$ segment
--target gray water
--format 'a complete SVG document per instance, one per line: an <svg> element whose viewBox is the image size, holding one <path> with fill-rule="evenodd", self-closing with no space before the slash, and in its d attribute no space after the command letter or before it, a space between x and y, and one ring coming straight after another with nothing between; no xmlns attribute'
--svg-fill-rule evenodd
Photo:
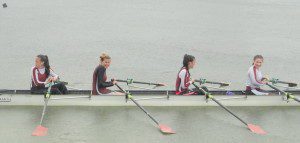
<svg viewBox="0 0 300 143"><path fill-rule="evenodd" d="M39 122L42 107L35 106L18 106L10 107L2 106L0 109L0 136L1 142L20 143L35 143L39 142L48 143L79 143L120 142L127 143L138 142L151 143L156 142L183 143L187 142L192 143L207 142L222 143L261 142L278 143L295 143L300 141L299 133L300 107L235 107L231 108L235 113L248 122L259 125L269 133L266 135L259 135L252 133L240 122L222 109L217 107L146 107L153 116L163 123L168 125L177 133L172 135L164 135L158 130L153 122L141 111L135 107L49 107L48 112L45 117L44 124L49 130L47 136L41 137L32 137L31 133Z"/></svg>
<svg viewBox="0 0 300 143"><path fill-rule="evenodd" d="M173 89L177 72L181 66L182 58L185 53L193 54L196 58L198 63L197 67L191 71L193 78L205 78L211 80L232 82L231 89L243 89L247 70L251 64L252 57L256 54L262 54L266 58L262 71L271 77L275 77L289 81L299 82L300 44L300 0L224 0L220 1L214 0L131 0L8 0L1 0L7 3L8 8L0 8L0 63L1 67L0 76L0 88L19 89L28 89L30 81L30 70L34 63L34 57L38 54L43 53L49 56L52 68L61 76L62 80L68 81L72 86L83 89L90 89L93 70L97 66L100 53L105 52L109 53L113 59L111 68L107 71L109 78L114 77L123 79L128 78L145 81L164 82L168 84L167 89Z"/></svg>

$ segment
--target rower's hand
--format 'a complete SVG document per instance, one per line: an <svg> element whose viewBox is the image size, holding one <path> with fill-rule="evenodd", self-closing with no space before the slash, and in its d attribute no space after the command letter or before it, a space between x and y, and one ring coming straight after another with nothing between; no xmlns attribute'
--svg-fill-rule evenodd
<svg viewBox="0 0 300 143"><path fill-rule="evenodd" d="M262 81L263 85L264 84L268 83L269 80L266 78L265 77Z"/></svg>
<svg viewBox="0 0 300 143"><path fill-rule="evenodd" d="M262 81L266 83L270 81L270 79L268 75L265 75L262 79Z"/></svg>
<svg viewBox="0 0 300 143"><path fill-rule="evenodd" d="M191 79L190 82L191 84L195 82L195 79Z"/></svg>
<svg viewBox="0 0 300 143"><path fill-rule="evenodd" d="M52 77L49 77L46 81L46 83L48 83L52 82Z"/></svg>
<svg viewBox="0 0 300 143"><path fill-rule="evenodd" d="M56 77L50 77L49 80L50 82L54 82L57 81L58 78Z"/></svg>
<svg viewBox="0 0 300 143"><path fill-rule="evenodd" d="M54 82L58 80L58 76L56 77L52 77L52 82Z"/></svg>
<svg viewBox="0 0 300 143"><path fill-rule="evenodd" d="M117 82L115 78L111 79L111 80L114 86Z"/></svg>

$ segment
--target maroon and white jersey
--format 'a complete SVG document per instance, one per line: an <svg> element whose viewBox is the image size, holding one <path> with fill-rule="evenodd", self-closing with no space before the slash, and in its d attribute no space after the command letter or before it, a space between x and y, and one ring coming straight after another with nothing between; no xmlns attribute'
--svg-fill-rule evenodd
<svg viewBox="0 0 300 143"><path fill-rule="evenodd" d="M58 79L58 75L53 72L54 71L50 69L50 71L49 75L46 75L45 70L45 68L41 68L33 67L32 68L31 72L32 70L31 79L32 83L31 83L33 87L45 87L45 84L47 84L46 80L50 77L57 77Z"/></svg>
<svg viewBox="0 0 300 143"><path fill-rule="evenodd" d="M258 89L260 88L260 86L264 85L262 82L263 75L262 75L261 71L254 66L251 66L248 71L247 75L246 88L247 90Z"/></svg>
<svg viewBox="0 0 300 143"><path fill-rule="evenodd" d="M191 83L190 80L190 75L189 70L187 70L184 66L179 72L177 76L176 83L176 95L180 95L188 92L189 91L189 87Z"/></svg>

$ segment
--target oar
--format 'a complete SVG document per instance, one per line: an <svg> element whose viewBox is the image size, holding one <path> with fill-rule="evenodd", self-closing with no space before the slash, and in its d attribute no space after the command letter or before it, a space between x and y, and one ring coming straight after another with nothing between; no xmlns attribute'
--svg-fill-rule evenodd
<svg viewBox="0 0 300 143"><path fill-rule="evenodd" d="M277 81L278 83L287 84L288 84L289 87L296 87L297 85L298 84L289 82L281 81Z"/></svg>
<svg viewBox="0 0 300 143"><path fill-rule="evenodd" d="M201 84L206 84L204 83L212 84L216 84L222 86L228 86L231 84L223 82L207 81L206 79L201 79L199 80L195 80L195 81L200 83Z"/></svg>
<svg viewBox="0 0 300 143"><path fill-rule="evenodd" d="M151 116L149 112L148 114L148 111L143 107L135 100L131 94L132 93L127 92L123 89L117 84L115 84L121 91L125 93L127 98L128 98L138 106L136 107L138 107L152 119L158 126L161 132L167 134L173 134L175 133L169 126L159 123L152 115Z"/></svg>
<svg viewBox="0 0 300 143"><path fill-rule="evenodd" d="M129 79L125 80L117 79L116 81L120 82L124 82L128 84L133 84L131 83L140 84L152 85L157 86L165 86L165 84L161 83L156 83L148 82L134 81L132 80L134 79Z"/></svg>
<svg viewBox="0 0 300 143"><path fill-rule="evenodd" d="M32 136L43 136L47 135L48 128L47 128L43 126L42 125L43 121L46 111L46 110L48 103L49 100L51 95L51 91L52 83L50 83L50 86L49 86L46 94L44 98L44 105L42 115L40 121L40 123L35 129L32 133Z"/></svg>
<svg viewBox="0 0 300 143"><path fill-rule="evenodd" d="M203 91L206 94L204 95L208 97L207 98L211 99L215 102L221 107L224 109L240 121L248 127L249 130L250 128L250 132L251 131L258 134L266 134L266 132L259 126L252 124L250 124L246 122L239 117L231 111L226 107L223 105L212 96L212 95L201 88L194 83L192 84L199 90Z"/></svg>
<svg viewBox="0 0 300 143"><path fill-rule="evenodd" d="M226 91L226 95L234 95L234 93L228 90L221 88L222 87L231 85L228 83L220 82L208 81L205 79L201 79L199 80L195 80L195 82L199 82L201 84L209 83L210 84L216 84L221 86L219 87L209 87L212 88L221 89Z"/></svg>
<svg viewBox="0 0 300 143"><path fill-rule="evenodd" d="M273 78L269 81L273 83L271 84L281 83L282 84L286 84L290 87L296 87L297 85L297 83L288 82L279 80L280 79Z"/></svg>
<svg viewBox="0 0 300 143"><path fill-rule="evenodd" d="M300 102L300 99L297 98L290 93L288 92L286 92L268 83L266 83L269 87L277 91L282 93L286 96L288 100L291 99L296 100L294 101Z"/></svg>

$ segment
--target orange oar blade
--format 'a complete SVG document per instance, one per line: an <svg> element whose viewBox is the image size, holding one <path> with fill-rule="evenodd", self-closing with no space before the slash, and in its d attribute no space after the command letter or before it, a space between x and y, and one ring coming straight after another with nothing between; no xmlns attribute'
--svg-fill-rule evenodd
<svg viewBox="0 0 300 143"><path fill-rule="evenodd" d="M259 126L251 124L248 124L248 128L253 132L259 134L263 134L263 135L268 133L265 131Z"/></svg>
<svg viewBox="0 0 300 143"><path fill-rule="evenodd" d="M48 128L44 127L41 125L39 125L39 127L38 125L32 133L32 136L46 136L47 134Z"/></svg>
<svg viewBox="0 0 300 143"><path fill-rule="evenodd" d="M161 124L159 124L159 127L162 133L169 134L175 134L175 133L169 126Z"/></svg>

